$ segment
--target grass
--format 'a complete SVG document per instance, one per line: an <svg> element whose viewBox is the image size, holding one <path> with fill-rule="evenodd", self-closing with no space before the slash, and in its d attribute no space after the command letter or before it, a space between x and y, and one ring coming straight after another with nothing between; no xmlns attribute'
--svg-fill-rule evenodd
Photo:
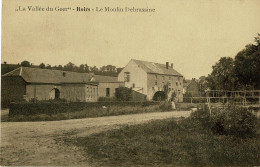
<svg viewBox="0 0 260 167"><path fill-rule="evenodd" d="M140 125L126 126L120 129L104 132L86 137L79 137L75 139L66 141L83 148L88 156L92 159L92 163L101 166L191 166L256 166L260 165L260 137L243 139L230 136L225 136L215 135L207 130L194 125L191 121L191 119L184 119L177 122L171 118L167 120L159 120Z"/></svg>
<svg viewBox="0 0 260 167"><path fill-rule="evenodd" d="M152 106L141 107L139 106L134 107L132 106L113 106L106 108L93 108L80 111L62 113L50 114L52 115L45 114L27 115L29 116L20 115L16 115L12 116L7 119L5 117L4 121L46 121L65 120L69 119L90 118L97 117L110 116L123 115L130 114L143 113L154 112L158 112L162 111L157 104Z"/></svg>

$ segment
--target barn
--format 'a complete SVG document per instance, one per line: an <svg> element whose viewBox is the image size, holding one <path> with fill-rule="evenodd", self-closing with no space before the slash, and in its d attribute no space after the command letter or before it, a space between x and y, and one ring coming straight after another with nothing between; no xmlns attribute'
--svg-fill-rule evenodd
<svg viewBox="0 0 260 167"><path fill-rule="evenodd" d="M64 71L48 69L32 68L28 67L21 67L3 75L2 76L2 89L1 97L2 101L21 101L25 100L28 101L32 99L42 100L59 99L57 98L65 99L68 101L79 101L83 102L92 101L97 101L99 97L113 97L115 93L115 89L120 86L124 86L124 83L117 80L117 77L95 75L91 73L83 73Z"/></svg>

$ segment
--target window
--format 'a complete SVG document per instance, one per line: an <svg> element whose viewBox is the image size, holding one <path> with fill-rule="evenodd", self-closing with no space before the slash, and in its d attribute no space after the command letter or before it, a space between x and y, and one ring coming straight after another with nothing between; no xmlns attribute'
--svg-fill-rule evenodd
<svg viewBox="0 0 260 167"><path fill-rule="evenodd" d="M135 88L135 84L134 82L132 87Z"/></svg>
<svg viewBox="0 0 260 167"><path fill-rule="evenodd" d="M155 91L155 89L156 88L152 87L152 90Z"/></svg>
<svg viewBox="0 0 260 167"><path fill-rule="evenodd" d="M110 97L110 88L106 88L106 97Z"/></svg>
<svg viewBox="0 0 260 167"><path fill-rule="evenodd" d="M163 75L163 80L165 80L165 77Z"/></svg>
<svg viewBox="0 0 260 167"><path fill-rule="evenodd" d="M155 75L156 81L157 79L157 75Z"/></svg>
<svg viewBox="0 0 260 167"><path fill-rule="evenodd" d="M180 87L182 85L181 81L180 83Z"/></svg>
<svg viewBox="0 0 260 167"><path fill-rule="evenodd" d="M157 81L155 81L155 85L157 85Z"/></svg>
<svg viewBox="0 0 260 167"><path fill-rule="evenodd" d="M169 88L169 91L171 91L171 88Z"/></svg>
<svg viewBox="0 0 260 167"><path fill-rule="evenodd" d="M124 80L125 82L129 82L130 80L130 73L129 72L125 72L124 75Z"/></svg>
<svg viewBox="0 0 260 167"><path fill-rule="evenodd" d="M169 80L171 80L171 77L169 77Z"/></svg>
<svg viewBox="0 0 260 167"><path fill-rule="evenodd" d="M171 83L169 81L168 86L171 86Z"/></svg>
<svg viewBox="0 0 260 167"><path fill-rule="evenodd" d="M176 86L178 86L178 82L176 82Z"/></svg>

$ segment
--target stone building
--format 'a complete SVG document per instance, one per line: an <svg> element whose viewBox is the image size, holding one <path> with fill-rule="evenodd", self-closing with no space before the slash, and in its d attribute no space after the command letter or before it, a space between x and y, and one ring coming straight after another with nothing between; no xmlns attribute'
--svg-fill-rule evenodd
<svg viewBox="0 0 260 167"><path fill-rule="evenodd" d="M124 86L124 83L117 80L117 77L104 76L96 75L89 73L82 73L65 71L46 69L24 67L20 67L2 76L1 99L7 101L20 101L24 99L28 102L30 99L45 100L61 98L70 101L97 101L99 97L114 97L115 89L120 86Z"/></svg>
<svg viewBox="0 0 260 167"><path fill-rule="evenodd" d="M167 85L169 93L169 95L175 92L177 101L182 102L183 100L183 76L174 69L173 68L173 64L169 65L169 62L166 62L166 64L162 64L144 61L132 59L126 66L119 74L118 76L118 80L124 82L126 87L132 88L134 90L147 96L147 99L150 100L152 99L155 92L164 90L164 86Z"/></svg>
<svg viewBox="0 0 260 167"><path fill-rule="evenodd" d="M185 94L187 96L196 97L200 97L201 95L199 87L199 85L198 80L197 82L195 78L192 78L192 80L185 80L183 84L183 94Z"/></svg>

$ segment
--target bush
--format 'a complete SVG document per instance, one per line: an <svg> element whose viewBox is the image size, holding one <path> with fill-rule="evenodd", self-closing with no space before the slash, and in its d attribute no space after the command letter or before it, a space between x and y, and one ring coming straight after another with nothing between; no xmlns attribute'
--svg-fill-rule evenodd
<svg viewBox="0 0 260 167"><path fill-rule="evenodd" d="M132 98L132 89L125 87L118 87L120 88L116 88L115 96L118 101L130 101Z"/></svg>
<svg viewBox="0 0 260 167"><path fill-rule="evenodd" d="M250 137L255 136L257 131L258 121L255 115L254 115L245 108L241 107L237 107L231 106L226 109L218 110L213 113L212 118L213 125L212 129L214 133L218 134L233 135L239 137Z"/></svg>
<svg viewBox="0 0 260 167"><path fill-rule="evenodd" d="M172 111L173 109L170 101L163 101L161 102L160 103L159 108L163 111Z"/></svg>
<svg viewBox="0 0 260 167"><path fill-rule="evenodd" d="M210 129L214 134L223 135L231 135L244 138L245 137L251 137L257 135L258 123L258 121L255 115L254 115L245 108L241 107L236 107L232 106L225 109L217 109L213 111L211 117L207 108L205 107L196 111L192 113L190 118L194 124L200 126L200 127Z"/></svg>
<svg viewBox="0 0 260 167"><path fill-rule="evenodd" d="M211 128L212 126L211 120L210 113L206 106L204 104L203 108L200 109L194 112L192 112L190 118L194 124L202 127L205 128Z"/></svg>
<svg viewBox="0 0 260 167"><path fill-rule="evenodd" d="M102 106L110 107L111 106L133 106L131 107L140 106L138 107L157 105L159 104L159 102L149 101L139 102L135 102L129 101L131 102L119 101L103 101L101 102L37 102L33 103L29 102L19 103L11 103L10 106L9 116L16 115L27 115L44 114L53 115L51 114L64 113L75 112L85 110L89 110L93 108L102 108Z"/></svg>
<svg viewBox="0 0 260 167"><path fill-rule="evenodd" d="M195 103L206 103L207 101L208 100L204 97L196 98L188 97L184 97L183 99L185 103L192 103L190 102Z"/></svg>
<svg viewBox="0 0 260 167"><path fill-rule="evenodd" d="M112 97L100 97L99 96L98 101L104 101L108 102L113 101L117 101L117 99Z"/></svg>
<svg viewBox="0 0 260 167"><path fill-rule="evenodd" d="M70 112L63 112L50 114L48 113L42 113L27 115L18 114L16 115L12 115L8 118L5 118L4 122L5 121L12 121L10 122L17 121L49 121L62 120L73 119L86 118L90 118L108 116L124 115L129 114L145 113L163 111L159 109L159 105L152 105L148 106L148 103L145 103L141 106L127 106L123 105L119 106L117 105L105 107L87 108L82 110Z"/></svg>

